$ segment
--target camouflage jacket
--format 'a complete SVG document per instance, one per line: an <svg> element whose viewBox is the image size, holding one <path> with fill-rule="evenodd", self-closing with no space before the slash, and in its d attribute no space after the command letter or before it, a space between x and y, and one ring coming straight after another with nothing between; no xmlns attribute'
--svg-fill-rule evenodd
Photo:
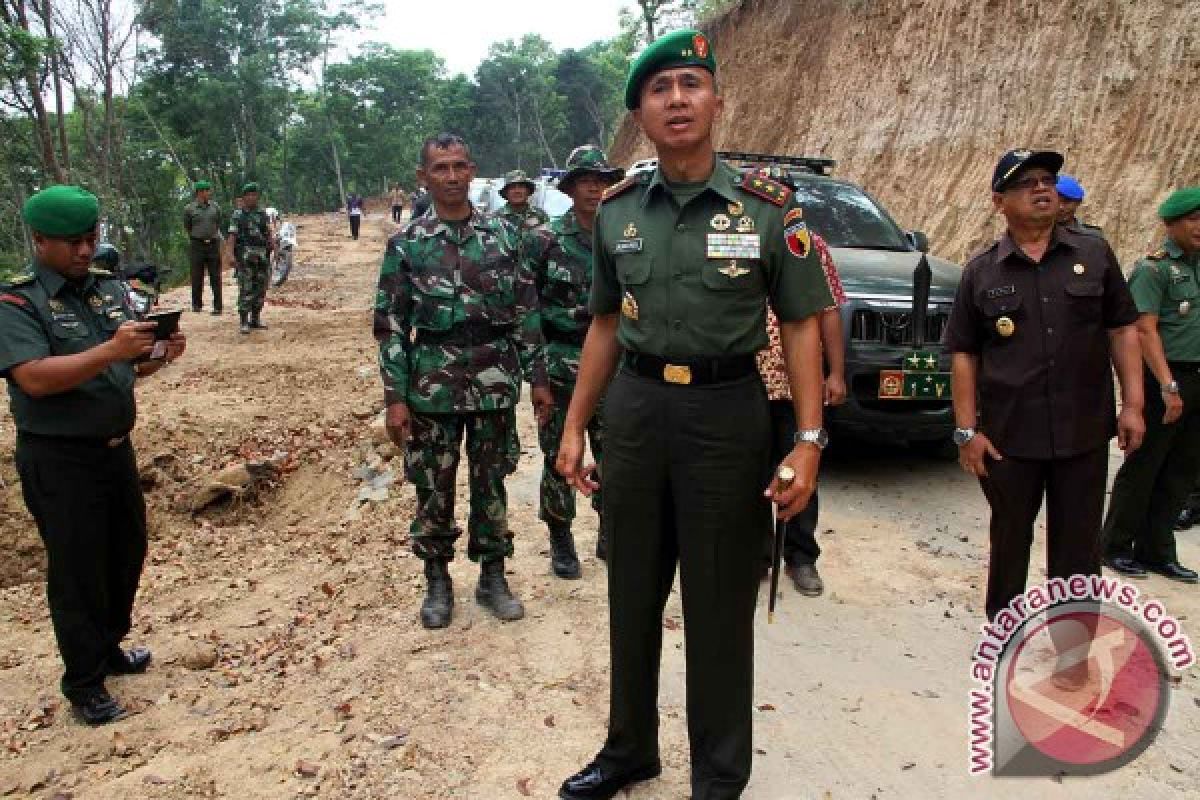
<svg viewBox="0 0 1200 800"><path fill-rule="evenodd" d="M413 410L428 413L487 411L513 407L519 401L522 374L533 386L546 386L541 326L534 276L527 261L520 257L519 233L499 218L476 211L464 223L444 223L430 211L390 238L382 264L375 303L374 326L386 404L407 403Z"/></svg>
<svg viewBox="0 0 1200 800"><path fill-rule="evenodd" d="M237 209L231 214L228 232L236 236L235 247L235 257L241 259L249 248L265 251L269 248L271 233L270 224L266 213L262 210L257 208L252 210Z"/></svg>
<svg viewBox="0 0 1200 800"><path fill-rule="evenodd" d="M573 388L578 372L582 337L588 329L592 316L588 309L592 276L592 234L581 227L573 211L568 211L565 215L527 233L525 239L525 252L534 272L538 289L542 325L546 343L544 352L547 376L553 385Z"/></svg>
<svg viewBox="0 0 1200 800"><path fill-rule="evenodd" d="M527 204L525 208L519 210L507 203L495 213L520 229L534 228L545 224L550 220L546 212L538 208L531 203Z"/></svg>

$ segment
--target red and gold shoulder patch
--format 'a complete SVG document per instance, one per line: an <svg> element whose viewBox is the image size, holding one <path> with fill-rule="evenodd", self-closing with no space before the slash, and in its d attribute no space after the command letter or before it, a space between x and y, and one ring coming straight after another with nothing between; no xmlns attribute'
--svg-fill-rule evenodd
<svg viewBox="0 0 1200 800"><path fill-rule="evenodd" d="M780 183L751 171L744 176L739 188L765 200L777 206L782 207L787 203L792 193L789 188Z"/></svg>
<svg viewBox="0 0 1200 800"><path fill-rule="evenodd" d="M8 303L24 307L30 305L27 299L19 295L10 293L2 293L0 296L0 302Z"/></svg>
<svg viewBox="0 0 1200 800"><path fill-rule="evenodd" d="M630 176L606 188L602 196L601 202L609 200L622 194L638 183L636 176Z"/></svg>

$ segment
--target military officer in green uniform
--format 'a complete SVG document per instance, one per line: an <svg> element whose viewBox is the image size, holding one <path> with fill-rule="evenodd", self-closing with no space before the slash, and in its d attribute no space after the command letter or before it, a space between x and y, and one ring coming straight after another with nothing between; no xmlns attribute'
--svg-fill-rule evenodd
<svg viewBox="0 0 1200 800"><path fill-rule="evenodd" d="M520 230L534 228L549 221L548 215L542 210L532 204L531 199L537 188L535 183L521 170L514 170L505 174L504 183L499 192L506 202L496 213Z"/></svg>
<svg viewBox="0 0 1200 800"><path fill-rule="evenodd" d="M611 683L607 741L594 760L562 784L559 795L569 800L613 797L625 786L660 774L657 704L663 609L679 568L686 630L688 729L691 749L691 797L697 800L739 798L750 776L752 756L753 620L772 497L786 520L803 510L815 485L820 453L827 439L822 423L822 380L818 314L833 303L802 210L786 187L760 175L743 175L715 157L712 126L723 110L709 41L700 31L682 30L660 37L633 62L626 84L625 104L658 152L658 170L629 177L607 191L595 221L592 314L557 462L560 472L586 495L603 485L603 516L608 535ZM767 345L766 312L768 301L778 317L800 430L784 462L795 481L771 479L769 409L754 355ZM585 429L605 388L605 460L598 484L594 468L582 466Z"/></svg>
<svg viewBox="0 0 1200 800"><path fill-rule="evenodd" d="M231 215L226 244L226 258L232 255L236 262L236 271L239 289L238 306L241 334L248 334L253 329L267 329L266 325L262 323L261 316L270 277L270 260L274 242L270 221L266 213L258 207L259 199L259 185L251 181L243 186L240 205Z"/></svg>
<svg viewBox="0 0 1200 800"><path fill-rule="evenodd" d="M545 458L540 488L540 519L548 525L551 547L551 563L555 576L571 580L582 576L571 528L576 513L573 489L554 468L567 412L577 376L582 345L591 319L589 303L592 274L592 240L595 217L604 190L623 177L624 171L609 164L603 151L592 144L576 148L567 158L566 171L557 188L572 198L573 205L570 211L527 234L526 254L532 264L537 281L545 346L546 371L554 397L553 411L539 425L539 442ZM592 452L599 459L603 448L601 415L598 411L587 424ZM605 554L605 533L601 522L596 551L602 559ZM600 496L597 492L592 498L594 509L600 511Z"/></svg>
<svg viewBox="0 0 1200 800"><path fill-rule="evenodd" d="M527 262L520 257L520 233L503 219L473 210L466 193L476 170L465 142L458 136L444 134L425 140L417 175L434 200L430 210L389 239L379 279L374 319L386 405L386 425L393 442L404 448L406 474L417 491L417 508L410 529L413 550L425 563L427 590L419 615L425 628L444 628L451 622L454 599L448 564L455 556L455 481L464 435L469 473L470 501L468 558L482 565L475 599L501 620L519 620L525 611L507 584L503 565L513 551L503 479L514 471L519 454L515 415L523 375L531 383L535 411L541 420L553 402L545 375L535 280Z"/></svg>
<svg viewBox="0 0 1200 800"><path fill-rule="evenodd" d="M147 648L121 649L121 642L131 629L131 614L147 545L145 510L130 434L135 422L134 380L150 375L183 353L186 343L181 332L155 347L153 323L135 321L121 284L109 273L89 267L97 244L98 200L79 187L59 185L38 192L23 205L23 218L33 232L34 260L28 275L0 289L0 374L6 379L17 436L15 458L25 501L47 550L47 600L64 668L60 687L78 715L92 726L114 721L127 713L106 689L105 677L144 672L152 658Z"/></svg>
<svg viewBox="0 0 1200 800"><path fill-rule="evenodd" d="M1157 210L1166 227L1166 238L1160 249L1137 262L1128 281L1139 313L1137 325L1145 367L1146 433L1142 447L1126 459L1115 479L1104 529L1106 564L1115 571L1131 577L1145 577L1148 570L1183 583L1198 583L1197 572L1179 564L1173 527L1200 473L1200 186L1175 191Z"/></svg>
<svg viewBox="0 0 1200 800"><path fill-rule="evenodd" d="M213 298L212 315L222 314L222 282L220 253L221 235L221 213L218 204L211 200L212 187L208 181L201 180L194 183L194 200L185 206L183 217L185 231L189 238L189 252L192 299L192 310L197 313L203 309L203 290L204 278L207 273Z"/></svg>

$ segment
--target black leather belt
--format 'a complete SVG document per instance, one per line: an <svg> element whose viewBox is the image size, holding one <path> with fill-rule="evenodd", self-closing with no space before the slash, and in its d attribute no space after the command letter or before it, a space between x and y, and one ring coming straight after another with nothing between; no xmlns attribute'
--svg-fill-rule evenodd
<svg viewBox="0 0 1200 800"><path fill-rule="evenodd" d="M547 343L554 343L579 347L583 346L587 331L565 331L553 328L546 328L542 330Z"/></svg>
<svg viewBox="0 0 1200 800"><path fill-rule="evenodd" d="M129 433L118 437L104 438L62 436L56 436L22 431L18 431L18 436L36 441L50 443L69 444L108 448L112 449L118 447L128 441Z"/></svg>
<svg viewBox="0 0 1200 800"><path fill-rule="evenodd" d="M734 381L756 372L757 364L754 355L727 356L698 359L673 360L646 354L626 352L623 361L624 366L632 372L643 377L657 379L667 383L686 385L706 385Z"/></svg>
<svg viewBox="0 0 1200 800"><path fill-rule="evenodd" d="M488 344L509 337L512 331L512 327L474 324L462 324L443 332L418 329L416 335L416 343L420 345L439 345L470 346Z"/></svg>

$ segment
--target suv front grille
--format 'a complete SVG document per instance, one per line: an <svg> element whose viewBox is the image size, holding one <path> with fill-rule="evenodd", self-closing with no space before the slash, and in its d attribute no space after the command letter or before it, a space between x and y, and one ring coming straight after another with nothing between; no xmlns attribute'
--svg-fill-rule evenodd
<svg viewBox="0 0 1200 800"><path fill-rule="evenodd" d="M850 336L851 342L878 344L894 346L912 346L914 341L912 314L906 311L880 311L872 309L856 309L852 315ZM948 314L931 312L927 315L925 323L925 344L935 344L940 342L948 320Z"/></svg>

